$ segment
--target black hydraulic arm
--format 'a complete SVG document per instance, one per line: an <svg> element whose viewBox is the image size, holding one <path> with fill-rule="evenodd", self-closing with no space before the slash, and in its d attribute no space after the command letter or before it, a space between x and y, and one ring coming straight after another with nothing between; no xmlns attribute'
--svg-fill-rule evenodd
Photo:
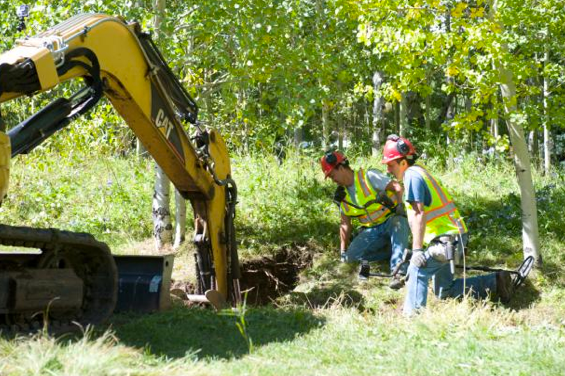
<svg viewBox="0 0 565 376"><path fill-rule="evenodd" d="M78 48L67 54L67 61L57 71L60 76L77 65L85 68L89 75L84 77L87 85L70 98L58 98L47 106L13 128L8 133L12 147L12 156L28 153L56 132L69 124L76 118L90 110L100 99L102 95L102 82L100 78L100 67L96 55L91 51L85 48ZM37 89L38 81L37 74L33 68L33 63L29 60L17 65L10 70L5 63L0 68L4 67L4 84L0 89L8 88L4 91L16 91L29 92ZM26 82L19 87L12 83L22 76L27 77ZM90 61L90 65L76 59L83 56ZM35 72L35 80L32 78Z"/></svg>

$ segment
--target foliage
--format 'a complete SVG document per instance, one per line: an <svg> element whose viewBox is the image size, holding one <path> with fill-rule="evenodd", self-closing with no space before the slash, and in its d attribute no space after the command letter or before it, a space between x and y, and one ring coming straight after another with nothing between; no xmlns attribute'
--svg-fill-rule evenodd
<svg viewBox="0 0 565 376"><path fill-rule="evenodd" d="M328 237L328 227L337 230L337 224L333 219L337 212L328 199L333 193L333 187L321 183L318 168L318 159L290 152L280 165L274 156L239 157L234 160L234 177L238 183L240 202L237 220L238 228L242 229L245 235L240 237L242 248L253 254L263 254L287 245L307 243L311 239L319 241Z"/></svg>
<svg viewBox="0 0 565 376"><path fill-rule="evenodd" d="M233 150L252 151L270 150L275 144L292 144L295 132L302 131L306 138L319 144L327 142L331 131L351 141L353 151L366 154L371 146L373 100L378 93L386 98L386 131L397 131L400 119L396 103L409 99L408 115L415 132L423 132L425 118L431 124L434 138L463 137L469 141L508 150L503 128L497 136L487 126L502 122L502 106L498 85L500 80L494 66L498 62L512 70L518 89L518 110L512 117L529 130L546 125L558 133L563 124L563 55L563 3L557 0L537 1L497 0L498 14L493 13L492 2L370 0L355 2L340 0L251 1L231 0L203 2L168 0L158 44L171 67L200 104L202 121L221 130ZM31 8L27 31L16 32L18 21L14 10L19 3L11 0L0 4L4 17L0 25L2 49L11 47L15 40L35 30L43 30L76 14L84 12L101 12L139 21L144 29L151 30L152 4L148 1L67 0L56 4L45 1L25 1ZM67 149L71 146L104 152L129 153L134 137L114 111L104 103L70 130L71 138L50 140L48 146L56 150ZM4 106L3 113L12 127L62 91L58 91L45 99L18 100ZM379 92L373 91L372 78L376 71L383 73L385 80ZM451 100L454 113L446 116L445 111ZM511 47L508 54L500 50L501 42ZM544 78L550 91L543 94ZM70 88L61 93L66 96L74 91Z"/></svg>
<svg viewBox="0 0 565 376"><path fill-rule="evenodd" d="M37 152L24 156L19 156L12 165L10 193L0 209L0 223L38 227L56 227L68 230L92 233L101 240L114 244L145 238L151 236L151 200L153 167L151 162L145 159L135 159L105 158L66 151L71 156Z"/></svg>

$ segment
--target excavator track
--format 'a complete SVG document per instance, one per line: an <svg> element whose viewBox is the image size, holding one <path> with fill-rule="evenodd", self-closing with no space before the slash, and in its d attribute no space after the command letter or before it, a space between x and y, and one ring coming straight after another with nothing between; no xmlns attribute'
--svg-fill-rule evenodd
<svg viewBox="0 0 565 376"><path fill-rule="evenodd" d="M107 245L98 241L90 234L65 231L54 229L41 229L0 225L0 244L12 248L0 251L0 334L9 335L45 330L51 333L69 332L88 325L101 323L111 315L115 307L117 298L117 270L115 262Z"/></svg>

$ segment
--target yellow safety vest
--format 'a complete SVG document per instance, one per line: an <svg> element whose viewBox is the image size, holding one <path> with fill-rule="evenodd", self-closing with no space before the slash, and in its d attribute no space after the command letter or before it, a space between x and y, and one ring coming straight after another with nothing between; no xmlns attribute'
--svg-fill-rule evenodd
<svg viewBox="0 0 565 376"><path fill-rule="evenodd" d="M447 234L467 233L467 229L466 225L448 192L444 189L440 182L436 179L423 167L419 165L414 165L408 168L418 172L423 178L431 194L431 202L429 206L424 206L424 210L426 222L426 226L424 236L424 245L428 245L433 239L440 235ZM410 204L405 199L405 205L407 212L414 212Z"/></svg>
<svg viewBox="0 0 565 376"><path fill-rule="evenodd" d="M356 202L356 206L363 207L362 209L356 208L351 205L354 201L352 200L348 190L346 190L346 196L340 205L341 210L344 215L357 219L360 225L366 227L370 227L384 223L392 213L389 209L376 201L378 192L371 185L363 169L354 172L354 183ZM394 192L386 191L391 200L396 204L397 200Z"/></svg>

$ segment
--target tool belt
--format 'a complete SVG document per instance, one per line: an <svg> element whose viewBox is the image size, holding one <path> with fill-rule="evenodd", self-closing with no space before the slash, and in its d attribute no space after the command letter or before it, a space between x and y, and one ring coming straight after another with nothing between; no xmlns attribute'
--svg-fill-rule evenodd
<svg viewBox="0 0 565 376"><path fill-rule="evenodd" d="M463 251L463 244L458 244L459 240L457 235L449 235L441 235L433 239L430 243L427 250L430 256L439 262L446 263L451 261L455 261L455 264L459 264L462 257Z"/></svg>

